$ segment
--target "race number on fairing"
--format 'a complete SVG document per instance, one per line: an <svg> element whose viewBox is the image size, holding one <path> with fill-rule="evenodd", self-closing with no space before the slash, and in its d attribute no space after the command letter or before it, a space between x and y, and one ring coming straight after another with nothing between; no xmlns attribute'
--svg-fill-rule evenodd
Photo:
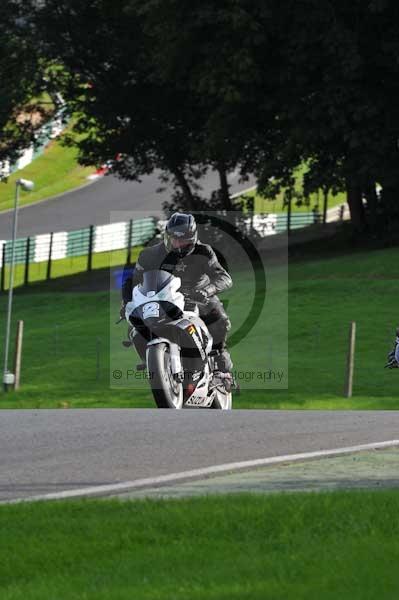
<svg viewBox="0 0 399 600"><path fill-rule="evenodd" d="M143 319L145 319L153 317L159 317L159 303L155 302L150 302L152 303L148 303L143 306Z"/></svg>

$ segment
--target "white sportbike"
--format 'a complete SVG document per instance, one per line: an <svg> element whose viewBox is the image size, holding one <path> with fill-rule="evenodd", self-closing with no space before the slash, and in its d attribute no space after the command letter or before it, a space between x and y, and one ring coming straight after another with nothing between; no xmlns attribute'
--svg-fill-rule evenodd
<svg viewBox="0 0 399 600"><path fill-rule="evenodd" d="M132 301L126 304L125 314L126 320L145 336L147 341L146 354L146 365L148 378L157 407L177 409L186 408L212 408L226 410L232 409L231 386L227 385L228 375L217 371L215 361L216 351L212 350L212 338L206 325L199 315L198 305L193 304L189 311L184 295L179 290L181 286L181 279L162 269L144 272L142 283L133 288Z"/></svg>

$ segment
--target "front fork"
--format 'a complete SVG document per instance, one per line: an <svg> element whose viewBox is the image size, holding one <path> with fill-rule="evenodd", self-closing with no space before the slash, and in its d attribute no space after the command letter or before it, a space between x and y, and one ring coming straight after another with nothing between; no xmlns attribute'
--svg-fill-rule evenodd
<svg viewBox="0 0 399 600"><path fill-rule="evenodd" d="M169 347L171 363L171 370L173 377L177 380L183 380L184 376L183 368L181 362L180 349L178 345L165 338L156 338L147 343L146 362L148 366L148 350L149 346L154 345L161 343L166 343Z"/></svg>

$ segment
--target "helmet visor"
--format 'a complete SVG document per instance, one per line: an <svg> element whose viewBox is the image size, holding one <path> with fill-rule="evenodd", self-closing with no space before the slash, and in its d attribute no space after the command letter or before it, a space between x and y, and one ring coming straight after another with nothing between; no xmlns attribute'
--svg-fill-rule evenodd
<svg viewBox="0 0 399 600"><path fill-rule="evenodd" d="M191 252L194 248L198 238L197 233L191 234L189 236L185 235L180 232L175 232L166 230L164 236L164 242L166 247L168 251L176 252L183 255Z"/></svg>
<svg viewBox="0 0 399 600"><path fill-rule="evenodd" d="M175 249L186 248L191 246L195 244L195 238L185 239L177 238L172 235L170 238L170 243L172 248Z"/></svg>

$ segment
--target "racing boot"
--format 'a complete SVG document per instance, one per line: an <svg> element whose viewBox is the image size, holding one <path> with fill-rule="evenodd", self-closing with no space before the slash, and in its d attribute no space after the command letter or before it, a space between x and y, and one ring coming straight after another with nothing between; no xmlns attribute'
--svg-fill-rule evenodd
<svg viewBox="0 0 399 600"><path fill-rule="evenodd" d="M237 387L234 378L232 374L233 365L230 354L225 347L217 352L215 359L215 364L216 368L215 373L216 377L222 380L225 388L227 392L230 392L233 387Z"/></svg>
<svg viewBox="0 0 399 600"><path fill-rule="evenodd" d="M123 341L122 345L127 348L134 346L142 362L136 365L137 371L142 371L146 369L146 349L147 341L141 334L133 325L129 324L127 335L128 339Z"/></svg>
<svg viewBox="0 0 399 600"><path fill-rule="evenodd" d="M127 332L127 339L122 341L122 345L127 348L131 347L134 343L133 339L134 333L134 327L130 324L129 324Z"/></svg>
<svg viewBox="0 0 399 600"><path fill-rule="evenodd" d="M147 368L146 361L146 356L147 340L142 333L138 329L133 327L133 330L131 336L132 341L139 356L142 362L136 365L137 371L143 371Z"/></svg>

